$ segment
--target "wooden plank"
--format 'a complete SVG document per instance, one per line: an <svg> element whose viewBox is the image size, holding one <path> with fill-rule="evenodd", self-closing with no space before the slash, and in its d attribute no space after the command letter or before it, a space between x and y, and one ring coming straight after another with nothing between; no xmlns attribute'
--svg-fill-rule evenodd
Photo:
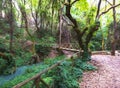
<svg viewBox="0 0 120 88"><path fill-rule="evenodd" d="M107 51L93 51L92 54L93 55L101 54L104 55L111 55L111 53Z"/></svg>
<svg viewBox="0 0 120 88"><path fill-rule="evenodd" d="M68 48L59 47L59 49L69 51L75 52L79 52L80 50Z"/></svg>

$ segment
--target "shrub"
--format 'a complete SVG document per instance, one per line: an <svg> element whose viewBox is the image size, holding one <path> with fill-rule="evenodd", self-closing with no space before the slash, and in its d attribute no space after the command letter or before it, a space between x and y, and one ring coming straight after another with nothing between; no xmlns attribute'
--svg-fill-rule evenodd
<svg viewBox="0 0 120 88"><path fill-rule="evenodd" d="M7 67L6 63L7 65L7 61L1 58L0 59L0 74L3 74L5 69Z"/></svg>
<svg viewBox="0 0 120 88"><path fill-rule="evenodd" d="M61 64L60 66L59 66L50 73L48 74L52 74L53 79L53 83L52 86L51 84L52 88L79 88L78 78L81 77L82 77L83 71L80 69L72 66L72 62L69 60L70 61L65 61L62 63Z"/></svg>

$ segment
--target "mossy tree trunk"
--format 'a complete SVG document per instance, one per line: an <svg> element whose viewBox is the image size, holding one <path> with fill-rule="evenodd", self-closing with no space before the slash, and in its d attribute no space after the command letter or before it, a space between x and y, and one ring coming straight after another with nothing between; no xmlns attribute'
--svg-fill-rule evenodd
<svg viewBox="0 0 120 88"><path fill-rule="evenodd" d="M20 3L19 7L22 15L22 17L25 23L25 30L32 41L33 42L32 47L32 54L35 55L36 54L35 51L35 42L34 38L30 32L29 33L28 21L27 16L27 12L24 10L26 10L25 5L26 5L26 1L24 0L24 8Z"/></svg>
<svg viewBox="0 0 120 88"><path fill-rule="evenodd" d="M77 35L77 38L80 48L85 51L83 52L82 56L84 56L81 58L86 58L87 60L86 56L87 57L91 56L89 55L88 46L92 37L93 37L93 34L98 30L100 25L99 18L103 15L110 11L112 9L114 9L113 13L114 11L115 13L115 8L119 6L120 4L120 3L116 5L115 4L115 0L112 6L106 10L100 13L100 8L102 0L99 0L98 5L98 6L95 19L94 22L94 24L93 24L88 27L87 28L87 25L85 29L79 29L76 19L73 18L70 12L71 10L72 5L78 1L80 0L74 0L72 3L72 0L67 0L67 3L65 3L66 9L66 15L71 21L74 25L73 28ZM114 18L115 20L115 15ZM113 48L115 45L114 43L114 45Z"/></svg>
<svg viewBox="0 0 120 88"><path fill-rule="evenodd" d="M117 38L117 31L116 33L117 29L116 31L117 27L116 16L116 11L114 6L113 10L113 14L114 26L113 24L114 36L113 34L114 37L112 42L111 43L111 47L112 51L111 49L111 55L115 56L116 43L116 41L115 41ZM113 5L115 5L116 0L113 0Z"/></svg>
<svg viewBox="0 0 120 88"><path fill-rule="evenodd" d="M89 27L87 27L84 29L79 29L78 24L76 20L76 19L73 18L70 12L72 5L73 4L77 1L79 0L75 0L74 3L73 1L71 5L71 0L68 0L68 3L64 4L66 5L66 15L71 21L74 25L73 28L77 35L77 40L81 49L84 51L82 55L82 59L85 60L83 61L90 60L90 54L88 50L88 46L90 41L93 36L93 33L99 29L97 28L101 25L100 24L99 22L95 22L94 24Z"/></svg>

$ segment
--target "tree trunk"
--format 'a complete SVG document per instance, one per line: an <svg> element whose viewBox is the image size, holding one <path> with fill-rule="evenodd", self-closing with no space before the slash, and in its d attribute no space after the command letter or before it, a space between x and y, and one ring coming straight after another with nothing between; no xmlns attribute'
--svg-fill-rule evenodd
<svg viewBox="0 0 120 88"><path fill-rule="evenodd" d="M10 49L11 54L13 51L13 28L14 30L13 21L13 9L12 0L10 0L10 16L9 20L10 28L10 48L9 46Z"/></svg>
<svg viewBox="0 0 120 88"><path fill-rule="evenodd" d="M62 38L62 28L63 24L62 15L62 9L64 8L60 8L59 13L59 48L61 45L62 41L61 36Z"/></svg>
<svg viewBox="0 0 120 88"><path fill-rule="evenodd" d="M25 29L28 35L31 39L33 43L32 50L33 55L36 55L35 48L35 41L33 37L29 31L28 26L27 14L25 10L25 8L23 8L20 4L19 8L20 6L20 9L23 19L25 23ZM25 0L24 1L24 6L26 4L25 1Z"/></svg>
<svg viewBox="0 0 120 88"><path fill-rule="evenodd" d="M113 27L114 31L114 35L112 36L114 36L111 44L112 52L111 50L111 55L115 56L116 43L116 41L115 41L117 37L117 33L116 32L117 28L116 17L116 11L114 6L113 11L113 15L114 23ZM113 5L115 5L115 1L117 0L113 0Z"/></svg>
<svg viewBox="0 0 120 88"><path fill-rule="evenodd" d="M88 49L88 45L84 45L83 52L81 55L82 55L82 59L81 57L82 61L90 61L91 59L91 55L89 50Z"/></svg>
<svg viewBox="0 0 120 88"><path fill-rule="evenodd" d="M93 36L93 33L99 29L97 28L101 25L100 24L99 22L95 22L95 23L93 26L92 24L90 28L86 27L87 28L83 29L83 31L80 30L77 23L76 19L73 18L70 12L71 8L71 3L70 5L71 1L69 0L68 1L68 3L66 5L66 15L71 21L74 25L73 28L77 35L77 40L79 44L80 47L84 52L81 54L82 58L83 61L87 61L90 60L91 55L90 54L88 50L88 45L90 41ZM100 5L99 3L99 8L97 14L98 12L97 16L99 13ZM85 34L85 39L83 39L83 37ZM77 0L72 3L72 4L76 2ZM86 34L84 33L89 32Z"/></svg>

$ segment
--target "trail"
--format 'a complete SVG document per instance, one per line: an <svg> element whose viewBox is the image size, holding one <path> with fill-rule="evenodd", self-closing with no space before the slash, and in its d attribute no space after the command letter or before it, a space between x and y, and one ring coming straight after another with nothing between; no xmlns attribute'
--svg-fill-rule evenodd
<svg viewBox="0 0 120 88"><path fill-rule="evenodd" d="M82 82L80 84L80 88L120 88L120 56L116 56L104 55L94 55L93 54L91 63L99 68L97 69L99 70L97 70L93 72L85 72L83 76Z"/></svg>

